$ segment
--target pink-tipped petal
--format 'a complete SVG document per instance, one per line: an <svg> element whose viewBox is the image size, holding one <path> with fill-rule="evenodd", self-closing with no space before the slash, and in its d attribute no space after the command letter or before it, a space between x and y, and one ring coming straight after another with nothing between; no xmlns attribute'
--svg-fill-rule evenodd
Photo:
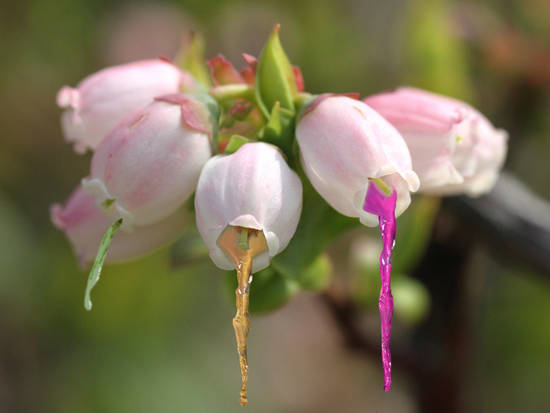
<svg viewBox="0 0 550 413"><path fill-rule="evenodd" d="M363 210L363 202L369 183L369 178L381 178L397 190L397 214L402 213L410 203L410 191L416 190L419 185L418 178L413 170L408 149L403 139L396 129L377 113L363 102L345 96L327 95L318 98L311 103L312 108L306 108L297 126L296 135L300 148L303 167L309 179L319 194L334 208L343 215L359 218L362 223L369 226L377 226L377 217Z"/></svg>
<svg viewBox="0 0 550 413"><path fill-rule="evenodd" d="M502 166L506 151L506 133L494 128L483 115L466 103L444 96L413 88L400 88L393 92L383 93L365 98L364 102L381 114L385 118L402 134L410 150L414 170L418 173L421 183L420 191L436 194L454 194L465 193L471 195L478 195L492 189L495 179L479 180L479 176L495 176Z"/></svg>
<svg viewBox="0 0 550 413"><path fill-rule="evenodd" d="M199 85L188 73L184 73L172 63L160 59L140 61L107 68L88 76L79 83L76 88L64 87L58 92L57 101L59 106L66 109L62 116L63 129L66 140L75 143L75 149L82 153L87 149L95 149L99 144L119 122L136 110L150 103L155 96L177 93L182 91L195 92L199 90Z"/></svg>
<svg viewBox="0 0 550 413"><path fill-rule="evenodd" d="M207 133L203 130L208 124L202 118L203 114L189 113L195 111L208 112L204 105L194 101L187 95L179 97L172 95L153 102L124 120L112 132L98 147L92 159L90 179L85 182L86 189L95 195L99 203L107 203L106 212L115 217L122 217L126 228L136 225L147 225L161 220L175 211L189 198L195 189L201 169L212 153L210 140L213 124L211 119Z"/></svg>

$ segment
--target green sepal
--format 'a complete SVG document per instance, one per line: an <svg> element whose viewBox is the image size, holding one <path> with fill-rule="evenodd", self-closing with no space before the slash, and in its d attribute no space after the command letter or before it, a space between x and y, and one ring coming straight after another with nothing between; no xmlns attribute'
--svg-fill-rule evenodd
<svg viewBox="0 0 550 413"><path fill-rule="evenodd" d="M114 198L107 198L101 203L101 207L105 209L107 209L117 200Z"/></svg>
<svg viewBox="0 0 550 413"><path fill-rule="evenodd" d="M257 314L270 312L282 306L296 294L300 289L298 283L291 279L289 279L276 272L273 268L269 267L252 275L254 279L250 285L249 308L249 312ZM230 302L234 303L235 299L235 290L237 287L237 279L235 271L224 271L224 282Z"/></svg>
<svg viewBox="0 0 550 413"><path fill-rule="evenodd" d="M299 120L300 118L301 120L302 114L304 111L309 105L311 103L318 97L321 95L315 95L303 92L301 92L296 96L295 103L296 110L297 116L295 117Z"/></svg>
<svg viewBox="0 0 550 413"><path fill-rule="evenodd" d="M205 63L204 53L205 51L205 42L204 38L201 34L189 31L185 34L180 49L177 53L175 60L176 65L188 72L206 88L208 88L212 86L209 70Z"/></svg>
<svg viewBox="0 0 550 413"><path fill-rule="evenodd" d="M110 244L114 235L123 223L122 218L114 222L107 230L99 246L97 254L89 275L85 292L84 303L85 309L89 311L92 309L91 291L99 280L102 269L108 250Z"/></svg>
<svg viewBox="0 0 550 413"><path fill-rule="evenodd" d="M247 138L239 135L233 135L229 140L224 152L226 154L230 154L234 153L242 146L251 141Z"/></svg>
<svg viewBox="0 0 550 413"><path fill-rule="evenodd" d="M287 157L291 158L292 144L294 140L294 122L295 120L294 113L286 109L281 107L279 102L275 102L267 123L260 133L259 138L260 140L277 146L283 150Z"/></svg>
<svg viewBox="0 0 550 413"><path fill-rule="evenodd" d="M323 253L316 258L310 265L297 276L297 281L302 289L310 291L322 291L330 284L333 268L332 264L327 254Z"/></svg>
<svg viewBox="0 0 550 413"><path fill-rule="evenodd" d="M256 73L255 83L256 91L255 89L257 103L262 113L267 118L276 102L280 102L280 107L295 113L295 109L294 100L297 94L297 91L294 74L291 64L281 45L279 37L279 32L280 26L276 25L266 43L259 58Z"/></svg>

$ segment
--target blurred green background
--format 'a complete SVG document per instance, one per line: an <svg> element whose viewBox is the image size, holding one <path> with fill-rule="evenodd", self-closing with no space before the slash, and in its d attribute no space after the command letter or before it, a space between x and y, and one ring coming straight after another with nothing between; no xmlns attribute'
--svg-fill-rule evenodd
<svg viewBox="0 0 550 413"><path fill-rule="evenodd" d="M200 30L207 40L207 58L220 52L240 66L240 52L258 54L274 23L282 23L281 39L292 62L301 67L308 92L358 92L365 95L407 84L465 99L488 115L494 124L511 132L507 167L544 198L550 198L550 3L546 0L468 1L343 0L267 1L192 0L139 2L104 0L3 0L0 4L0 119L2 148L0 158L0 412L243 412L238 404L239 372L231 321L234 311L222 273L203 257L177 266L169 248L136 262L106 266L94 296L94 310L87 314L82 305L86 273L80 270L63 234L49 222L48 207L63 200L88 171L90 155L78 156L62 140L55 94L62 85L74 85L83 77L105 66L161 55L174 56L184 29ZM366 358L345 348L332 319L316 294L301 292L280 310L252 318L250 344L249 412L421 412L413 377L394 363L394 387L388 395L382 392L382 367L378 357ZM471 331L466 376L460 386L460 412L548 412L550 408L550 287L542 278L524 268L506 266L478 245L468 265ZM349 244L374 233L354 233L330 248L337 286L350 289L365 312L364 324L376 340L378 317L368 291L373 285L350 266ZM414 282L411 288L404 286L403 307L394 324L394 345L398 348L430 309L426 291Z"/></svg>

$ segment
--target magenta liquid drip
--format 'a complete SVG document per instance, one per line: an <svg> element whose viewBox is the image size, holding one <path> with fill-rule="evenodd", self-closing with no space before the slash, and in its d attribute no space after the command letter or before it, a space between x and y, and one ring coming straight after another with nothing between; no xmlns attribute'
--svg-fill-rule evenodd
<svg viewBox="0 0 550 413"><path fill-rule="evenodd" d="M396 231L395 210L396 206L396 192L394 188L391 196L386 195L374 182L371 182L368 188L363 209L367 212L377 215L379 218L379 228L381 233L383 246L380 258L381 289L379 299L379 308L381 323L381 345L382 359L384 371L384 389L387 393L391 386L391 353L390 348L391 330L393 310L393 298L391 292L391 284L392 252L394 244Z"/></svg>

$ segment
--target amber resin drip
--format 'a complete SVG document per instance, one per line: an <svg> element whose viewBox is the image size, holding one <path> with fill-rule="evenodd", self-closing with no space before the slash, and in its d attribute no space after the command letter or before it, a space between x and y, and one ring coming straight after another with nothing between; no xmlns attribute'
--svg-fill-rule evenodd
<svg viewBox="0 0 550 413"><path fill-rule="evenodd" d="M267 245L263 232L247 228L228 226L220 236L218 243L220 247L230 258L233 262L236 268L238 284L236 291L236 314L233 320L233 325L236 338L241 375L240 405L248 405L247 387L248 373L247 346L247 338L250 328L248 308L249 306L249 296L250 284L252 280L251 270L254 257L267 250Z"/></svg>

